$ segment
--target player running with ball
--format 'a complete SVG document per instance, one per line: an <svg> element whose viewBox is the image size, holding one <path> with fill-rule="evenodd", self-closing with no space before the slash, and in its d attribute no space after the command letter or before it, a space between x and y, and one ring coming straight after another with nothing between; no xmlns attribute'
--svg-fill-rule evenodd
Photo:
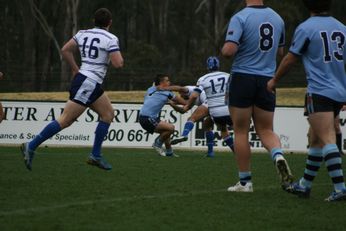
<svg viewBox="0 0 346 231"><path fill-rule="evenodd" d="M331 201L346 200L346 190L341 163L342 161L336 142L335 128L334 123L334 117L338 115L343 105L346 101L346 75L345 70L346 46L346 29L345 25L329 15L328 12L331 6L331 0L303 0L306 7L310 12L311 17L299 25L295 32L292 44L288 53L282 61L277 71L275 76L268 84L268 90L273 91L277 82L286 74L295 62L301 57L306 70L308 87L307 86L306 107L311 130L310 141L311 141L303 177L298 182L291 184L287 191L302 197L309 197L313 181L323 161L325 162L330 177L334 186L334 190L326 200Z"/></svg>

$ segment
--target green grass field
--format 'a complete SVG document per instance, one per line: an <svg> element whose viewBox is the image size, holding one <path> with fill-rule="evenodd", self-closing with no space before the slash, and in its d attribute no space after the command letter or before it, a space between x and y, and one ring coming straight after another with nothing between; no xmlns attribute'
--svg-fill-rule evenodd
<svg viewBox="0 0 346 231"><path fill-rule="evenodd" d="M345 203L328 203L323 201L333 189L324 168L318 175L310 199L300 199L281 190L279 180L270 158L264 154L254 154L252 158L254 193L226 193L226 188L237 181L234 157L232 153L218 153L214 159L205 158L203 151L176 151L180 158L159 157L150 149L104 149L104 155L113 166L113 170L108 172L89 166L85 162L89 148L40 148L33 164L33 172L25 169L18 147L0 147L0 166L1 172L0 185L0 230L154 230L345 230ZM304 167L305 155L286 155L294 174L300 177Z"/></svg>

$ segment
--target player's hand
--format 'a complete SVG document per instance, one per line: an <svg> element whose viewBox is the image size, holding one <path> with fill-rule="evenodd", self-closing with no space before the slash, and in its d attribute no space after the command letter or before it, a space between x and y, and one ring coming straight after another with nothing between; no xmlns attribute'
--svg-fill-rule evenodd
<svg viewBox="0 0 346 231"><path fill-rule="evenodd" d="M271 93L275 93L276 84L276 80L277 79L273 78L267 82L267 90Z"/></svg>

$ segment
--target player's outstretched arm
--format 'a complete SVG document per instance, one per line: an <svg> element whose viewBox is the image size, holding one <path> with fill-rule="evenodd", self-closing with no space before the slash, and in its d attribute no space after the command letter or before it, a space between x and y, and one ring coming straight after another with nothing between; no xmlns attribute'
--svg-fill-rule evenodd
<svg viewBox="0 0 346 231"><path fill-rule="evenodd" d="M198 92L194 91L190 96L188 102L187 100L185 107L184 105L184 110L186 111L190 110L199 96L201 94Z"/></svg>
<svg viewBox="0 0 346 231"><path fill-rule="evenodd" d="M186 105L187 104L186 100L185 100L181 97L179 96L177 96L173 98L172 101L179 105Z"/></svg>
<svg viewBox="0 0 346 231"><path fill-rule="evenodd" d="M283 59L280 64L278 70L277 70L275 75L267 84L267 90L270 92L276 91L275 90L276 85L281 78L289 72L289 71L292 67L297 61L298 60L298 56L294 55L293 53L289 52Z"/></svg>
<svg viewBox="0 0 346 231"><path fill-rule="evenodd" d="M181 92L185 93L189 91L188 90L186 87L175 85L171 85L173 86L163 87L157 86L157 90L162 91L174 91Z"/></svg>
<svg viewBox="0 0 346 231"><path fill-rule="evenodd" d="M176 111L182 114L184 114L186 112L183 107L178 106L174 101L170 100L168 102L171 107Z"/></svg>
<svg viewBox="0 0 346 231"><path fill-rule="evenodd" d="M113 67L118 68L119 68L123 67L124 63L124 61L120 51L118 51L110 53L110 59L113 66Z"/></svg>
<svg viewBox="0 0 346 231"><path fill-rule="evenodd" d="M74 58L74 52L77 50L78 46L78 45L74 39L70 39L63 47L61 50L62 57L63 57L70 66L74 77L79 71L79 68Z"/></svg>

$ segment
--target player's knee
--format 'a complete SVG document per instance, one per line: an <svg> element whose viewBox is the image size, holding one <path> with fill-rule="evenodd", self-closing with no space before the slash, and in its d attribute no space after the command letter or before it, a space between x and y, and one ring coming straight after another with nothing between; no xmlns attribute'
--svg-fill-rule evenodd
<svg viewBox="0 0 346 231"><path fill-rule="evenodd" d="M102 121L109 123L110 123L112 122L115 115L114 116L114 111L112 110L110 110L106 112L101 115L100 116Z"/></svg>
<svg viewBox="0 0 346 231"><path fill-rule="evenodd" d="M175 126L171 124L169 127L169 131L172 135L174 133L175 127Z"/></svg>

